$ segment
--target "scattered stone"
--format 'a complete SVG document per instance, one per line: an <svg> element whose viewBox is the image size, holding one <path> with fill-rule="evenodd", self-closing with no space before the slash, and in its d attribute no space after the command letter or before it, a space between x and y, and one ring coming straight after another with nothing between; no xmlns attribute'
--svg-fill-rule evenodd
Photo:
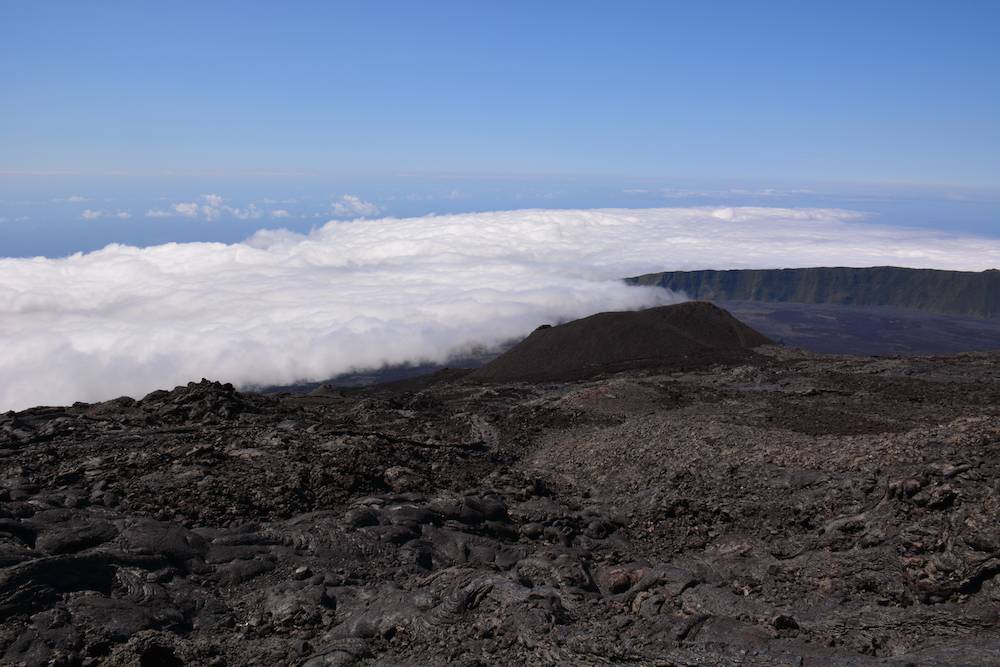
<svg viewBox="0 0 1000 667"><path fill-rule="evenodd" d="M398 493L417 490L420 487L421 481L417 473L408 467L400 466L393 466L385 470L384 475L384 479L389 488Z"/></svg>

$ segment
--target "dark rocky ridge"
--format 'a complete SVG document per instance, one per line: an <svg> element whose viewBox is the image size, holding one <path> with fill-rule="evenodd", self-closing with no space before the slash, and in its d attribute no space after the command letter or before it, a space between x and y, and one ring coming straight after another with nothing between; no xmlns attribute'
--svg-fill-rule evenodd
<svg viewBox="0 0 1000 667"><path fill-rule="evenodd" d="M765 346L738 361L679 370L660 365L568 382L483 384L457 372L380 387L265 396L206 381L145 397L0 414L0 662L13 665L524 665L591 664L772 666L996 665L1000 644L1000 353L899 359L836 358Z"/></svg>
<svg viewBox="0 0 1000 667"><path fill-rule="evenodd" d="M735 362L746 358L752 348L773 342L714 305L706 302L687 302L679 304L637 311L601 313L560 325L540 327L519 344L469 375L469 379L485 381L566 381L630 369L690 369L722 362Z"/></svg>
<svg viewBox="0 0 1000 667"><path fill-rule="evenodd" d="M789 269L679 271L648 274L628 279L630 284L659 286L676 291L684 291L690 298L716 301L747 301L817 303L865 306L885 306L982 317L1000 317L1000 271L968 272L905 268L886 266L865 268L827 267Z"/></svg>

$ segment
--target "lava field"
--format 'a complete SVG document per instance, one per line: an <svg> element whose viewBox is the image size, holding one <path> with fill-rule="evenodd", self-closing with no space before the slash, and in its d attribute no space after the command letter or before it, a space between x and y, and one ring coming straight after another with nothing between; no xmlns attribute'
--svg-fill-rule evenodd
<svg viewBox="0 0 1000 667"><path fill-rule="evenodd" d="M39 408L0 415L0 659L7 665L654 665L811 666L998 665L1000 657L1000 354L891 358L824 356L722 335L671 364L645 351L637 362L528 381L460 370L374 387L263 395L208 381L103 403ZM705 325L697 320L684 335L699 340Z"/></svg>

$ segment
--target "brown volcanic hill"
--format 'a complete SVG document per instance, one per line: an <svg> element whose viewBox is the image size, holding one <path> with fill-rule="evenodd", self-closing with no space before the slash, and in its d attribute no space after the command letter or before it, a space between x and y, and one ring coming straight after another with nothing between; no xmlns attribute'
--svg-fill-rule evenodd
<svg viewBox="0 0 1000 667"><path fill-rule="evenodd" d="M508 352L467 376L469 380L492 381L558 381L578 379L605 373L641 368L666 368L685 369L738 361L748 356L750 348L772 343L770 339L744 324L722 309L710 303L696 301L638 311L601 313L560 325L540 327Z"/></svg>

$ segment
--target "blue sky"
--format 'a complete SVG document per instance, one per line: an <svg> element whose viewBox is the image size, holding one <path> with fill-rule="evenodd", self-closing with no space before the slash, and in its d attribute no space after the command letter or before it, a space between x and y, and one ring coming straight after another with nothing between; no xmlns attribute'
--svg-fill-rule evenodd
<svg viewBox="0 0 1000 667"><path fill-rule="evenodd" d="M994 2L395 2L7 2L0 2L0 255L59 254L119 241L139 244L199 238L231 241L261 226L306 227L330 216L343 195L355 196L388 215L533 206L656 206L702 202L841 206L876 211L888 222L996 234L1000 181L1000 3ZM211 193L227 200L214 220L146 215ZM252 203L259 216L237 216Z"/></svg>

